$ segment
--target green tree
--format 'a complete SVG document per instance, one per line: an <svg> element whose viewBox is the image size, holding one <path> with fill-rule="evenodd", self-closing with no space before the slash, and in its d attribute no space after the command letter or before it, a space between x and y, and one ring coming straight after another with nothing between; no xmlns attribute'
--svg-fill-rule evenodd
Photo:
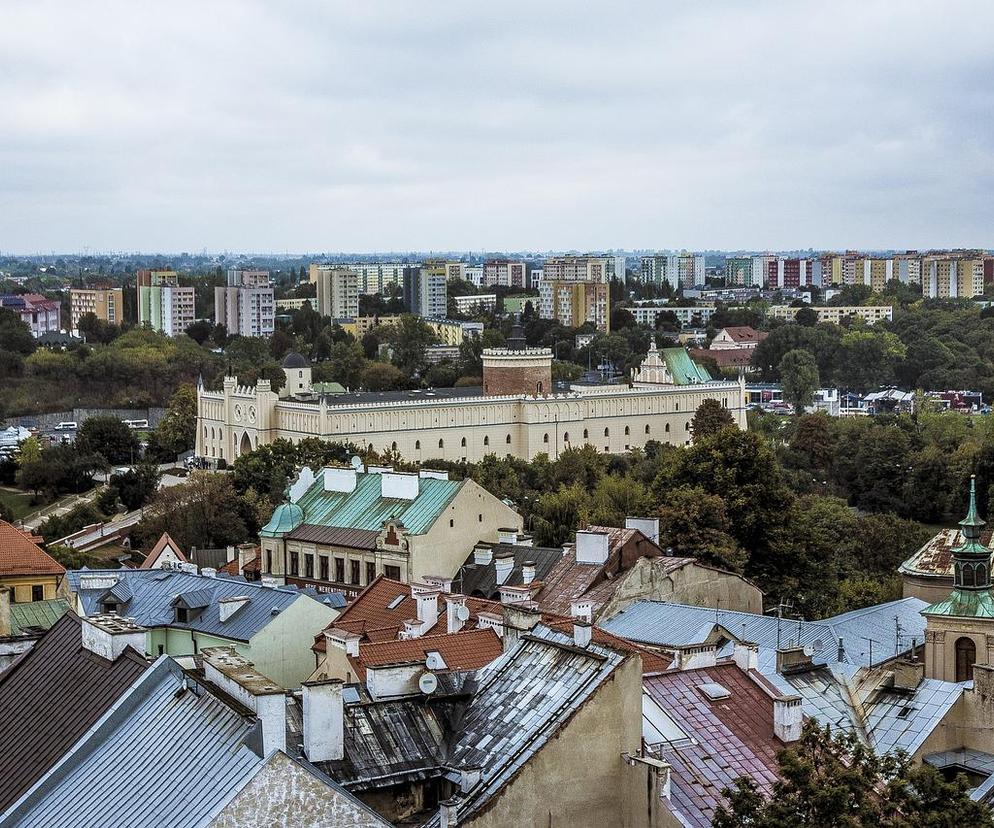
<svg viewBox="0 0 994 828"><path fill-rule="evenodd" d="M431 328L421 319L415 316L405 314L400 317L399 321L388 329L388 340L391 347L393 364L408 378L422 374L426 367L426 350L429 345L436 344L437 338Z"/></svg>
<svg viewBox="0 0 994 828"><path fill-rule="evenodd" d="M867 392L879 387L893 384L900 365L908 350L896 334L885 331L853 330L846 333L842 339L835 374L835 381L840 387L862 392Z"/></svg>
<svg viewBox="0 0 994 828"><path fill-rule="evenodd" d="M795 323L804 327L814 328L818 323L818 314L809 305L805 305L798 310L794 319Z"/></svg>
<svg viewBox="0 0 994 828"><path fill-rule="evenodd" d="M361 384L363 370L366 365L366 359L361 346L354 342L346 343L342 342L332 345L329 350L329 361L331 365L330 376L331 381L337 382L348 388L356 388Z"/></svg>
<svg viewBox="0 0 994 828"><path fill-rule="evenodd" d="M197 402L197 390L191 385L182 385L175 391L170 400L168 408L150 440L150 449L158 459L165 461L175 460L178 455L194 448L196 440Z"/></svg>
<svg viewBox="0 0 994 828"><path fill-rule="evenodd" d="M588 495L580 484L564 486L557 491L541 494L535 506L533 527L535 544L539 546L558 547L571 540L586 513Z"/></svg>
<svg viewBox="0 0 994 828"><path fill-rule="evenodd" d="M706 562L742 573L747 561L747 555L740 547L731 533L731 525L724 500L720 496L708 493L700 487L681 486L667 491L658 512L660 523L660 545L672 551L674 555L698 558Z"/></svg>
<svg viewBox="0 0 994 828"><path fill-rule="evenodd" d="M379 391L392 390L405 387L408 381L407 375L400 369L387 363L371 361L366 364L362 372L362 386L371 391Z"/></svg>
<svg viewBox="0 0 994 828"><path fill-rule="evenodd" d="M99 416L86 419L78 429L75 444L77 451L84 454L99 454L109 464L133 462L139 453L138 442L133 431L121 420L113 416Z"/></svg>
<svg viewBox="0 0 994 828"><path fill-rule="evenodd" d="M716 399L708 398L698 406L692 419L690 428L692 436L695 441L712 435L725 428L735 427L735 423L729 411Z"/></svg>
<svg viewBox="0 0 994 828"><path fill-rule="evenodd" d="M778 370L781 380L785 400L793 405L795 412L798 416L803 414L807 406L811 405L820 382L817 363L809 351L801 349L796 349L786 353L779 363Z"/></svg>
<svg viewBox="0 0 994 828"><path fill-rule="evenodd" d="M5 307L0 307L0 352L9 352L27 356L34 352L36 344L29 328L16 313Z"/></svg>
<svg viewBox="0 0 994 828"><path fill-rule="evenodd" d="M112 475L109 482L110 487L127 510L132 511L140 508L149 502L157 491L160 478L158 467L154 463L143 462L122 474Z"/></svg>

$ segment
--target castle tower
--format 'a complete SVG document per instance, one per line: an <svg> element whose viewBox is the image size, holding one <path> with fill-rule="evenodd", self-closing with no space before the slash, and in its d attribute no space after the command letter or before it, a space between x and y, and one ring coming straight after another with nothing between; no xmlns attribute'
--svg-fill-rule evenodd
<svg viewBox="0 0 994 828"><path fill-rule="evenodd" d="M926 619L925 648L926 677L948 681L966 681L972 679L974 663L994 664L994 598L991 594L991 551L981 540L985 521L979 517L976 507L975 477L971 477L969 507L965 518L959 523L962 542L951 550L954 574L954 588L949 597L922 610Z"/></svg>
<svg viewBox="0 0 994 828"><path fill-rule="evenodd" d="M483 349L483 376L484 392L486 396L518 395L531 396L544 396L552 393L552 349L527 347L521 323L515 322L505 348Z"/></svg>

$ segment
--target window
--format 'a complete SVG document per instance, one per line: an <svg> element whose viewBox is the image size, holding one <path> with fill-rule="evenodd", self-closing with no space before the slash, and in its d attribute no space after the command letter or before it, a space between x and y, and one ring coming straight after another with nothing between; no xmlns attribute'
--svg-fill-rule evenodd
<svg viewBox="0 0 994 828"><path fill-rule="evenodd" d="M569 434L568 432L564 432L564 442L568 443L569 441Z"/></svg>
<svg viewBox="0 0 994 828"><path fill-rule="evenodd" d="M511 444L511 436L509 433L506 437L506 444L509 445Z"/></svg>
<svg viewBox="0 0 994 828"><path fill-rule="evenodd" d="M394 440L394 442L392 442L391 447L392 451L396 451L397 449L397 444Z"/></svg>
<svg viewBox="0 0 994 828"><path fill-rule="evenodd" d="M391 566L387 565L389 566L384 566L384 574L387 578L398 581L400 580L400 566Z"/></svg>
<svg viewBox="0 0 994 828"><path fill-rule="evenodd" d="M955 644L956 672L955 681L959 682L972 680L973 676L973 667L976 661L976 645L972 639L964 636L958 639Z"/></svg>
<svg viewBox="0 0 994 828"><path fill-rule="evenodd" d="M543 443L549 443L549 434L545 433L543 437Z"/></svg>
<svg viewBox="0 0 994 828"><path fill-rule="evenodd" d="M441 438L438 442L438 448L441 449L444 447L444 442Z"/></svg>
<svg viewBox="0 0 994 828"><path fill-rule="evenodd" d="M106 614L115 614L119 611L117 603L110 601L105 601L102 607L102 611ZM40 598L35 597L35 591L39 587L32 587L32 601L43 600Z"/></svg>
<svg viewBox="0 0 994 828"><path fill-rule="evenodd" d="M417 440L415 444L415 448L416 450L420 450L421 448L420 444L420 440Z"/></svg>
<svg viewBox="0 0 994 828"><path fill-rule="evenodd" d="M343 558L335 557L335 581L339 583L344 583L345 579L345 562Z"/></svg>
<svg viewBox="0 0 994 828"><path fill-rule="evenodd" d="M464 436L461 440L461 447L466 447L467 444L466 439Z"/></svg>
<svg viewBox="0 0 994 828"><path fill-rule="evenodd" d="M489 440L489 436L485 436L484 439L484 446L489 446L490 442Z"/></svg>
<svg viewBox="0 0 994 828"><path fill-rule="evenodd" d="M297 552L290 552L290 575L295 576L299 576L299 556Z"/></svg>
<svg viewBox="0 0 994 828"><path fill-rule="evenodd" d="M304 557L305 571L305 578L314 578L314 556L310 554L306 554Z"/></svg>
<svg viewBox="0 0 994 828"><path fill-rule="evenodd" d="M188 614L188 609L185 607L175 607L175 619L177 623L187 623L189 615Z"/></svg>
<svg viewBox="0 0 994 828"><path fill-rule="evenodd" d="M675 405L675 411L677 411L677 413L680 409L679 402L676 402Z"/></svg>
<svg viewBox="0 0 994 828"><path fill-rule="evenodd" d="M651 434L650 433L650 428L649 424L646 424L644 429L644 433L647 435Z"/></svg>
<svg viewBox="0 0 994 828"><path fill-rule="evenodd" d="M266 550L266 573L272 573L273 569L272 564L272 550Z"/></svg>
<svg viewBox="0 0 994 828"><path fill-rule="evenodd" d="M630 436L630 427L626 426L624 430L625 437L626 436Z"/></svg>
<svg viewBox="0 0 994 828"><path fill-rule="evenodd" d="M158 655L160 656L164 654L164 645L159 643L158 648Z"/></svg>
<svg viewBox="0 0 994 828"><path fill-rule="evenodd" d="M360 585L360 561L350 561L350 582L355 585Z"/></svg>
<svg viewBox="0 0 994 828"><path fill-rule="evenodd" d="M609 428L605 428L604 431L604 437L609 437Z"/></svg>
<svg viewBox="0 0 994 828"><path fill-rule="evenodd" d="M584 440L588 439L589 435L589 433L587 429L584 429L583 434L583 438Z"/></svg>
<svg viewBox="0 0 994 828"><path fill-rule="evenodd" d="M482 523L483 521L483 517L482 513L479 513L478 516L478 522Z"/></svg>
<svg viewBox="0 0 994 828"><path fill-rule="evenodd" d="M670 432L670 425L668 422L665 426L665 432L668 433Z"/></svg>
<svg viewBox="0 0 994 828"><path fill-rule="evenodd" d="M319 575L320 579L325 581L329 580L329 561L328 556L322 555L319 558Z"/></svg>
<svg viewBox="0 0 994 828"><path fill-rule="evenodd" d="M689 421L685 423L685 431L689 432L690 428L690 424Z"/></svg>
<svg viewBox="0 0 994 828"><path fill-rule="evenodd" d="M366 584L371 583L376 577L376 566L375 562L366 562Z"/></svg>
<svg viewBox="0 0 994 828"><path fill-rule="evenodd" d="M449 523L450 527L450 528L454 528L454 519L450 519Z"/></svg>

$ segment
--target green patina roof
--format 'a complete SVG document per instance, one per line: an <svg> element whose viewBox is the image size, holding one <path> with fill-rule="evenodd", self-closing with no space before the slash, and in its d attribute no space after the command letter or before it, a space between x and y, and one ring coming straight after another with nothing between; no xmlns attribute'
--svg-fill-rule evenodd
<svg viewBox="0 0 994 828"><path fill-rule="evenodd" d="M335 382L320 382L312 384L312 389L315 393L324 394L344 394L346 391L345 387L339 383Z"/></svg>
<svg viewBox="0 0 994 828"><path fill-rule="evenodd" d="M707 370L693 361L685 349L681 347L659 349L660 355L665 362L668 370L676 385L698 384L713 381Z"/></svg>
<svg viewBox="0 0 994 828"><path fill-rule="evenodd" d="M260 531L260 536L273 537L288 533L303 523L304 513L300 506L295 503L283 503L276 508L270 520Z"/></svg>
<svg viewBox="0 0 994 828"><path fill-rule="evenodd" d="M11 604L10 611L11 635L20 635L30 628L49 630L69 609L69 602L62 598L57 598L26 603L17 603Z"/></svg>
<svg viewBox="0 0 994 828"><path fill-rule="evenodd" d="M954 590L949 597L942 601L931 605L922 610L922 615L940 615L958 617L994 618L994 598L988 590Z"/></svg>
<svg viewBox="0 0 994 828"><path fill-rule="evenodd" d="M281 510L291 505L302 510L302 524L380 531L386 520L397 519L412 535L426 532L448 505L463 483L435 478L419 478L419 495L412 500L382 497L381 476L375 473L358 473L356 489L350 493L325 491L323 474L319 473L316 480L295 504L284 504L275 511L272 520L261 530L260 535L272 537L289 531L296 526L283 530L273 527Z"/></svg>

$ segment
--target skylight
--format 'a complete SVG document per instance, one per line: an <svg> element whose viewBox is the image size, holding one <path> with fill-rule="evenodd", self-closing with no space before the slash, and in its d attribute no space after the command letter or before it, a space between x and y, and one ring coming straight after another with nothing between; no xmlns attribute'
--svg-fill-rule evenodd
<svg viewBox="0 0 994 828"><path fill-rule="evenodd" d="M397 596L388 604L386 608L390 610L396 609L403 601L406 595L402 594Z"/></svg>
<svg viewBox="0 0 994 828"><path fill-rule="evenodd" d="M714 682L710 682L697 686L697 689L709 699L715 701L729 698L731 694L729 690L722 685Z"/></svg>

